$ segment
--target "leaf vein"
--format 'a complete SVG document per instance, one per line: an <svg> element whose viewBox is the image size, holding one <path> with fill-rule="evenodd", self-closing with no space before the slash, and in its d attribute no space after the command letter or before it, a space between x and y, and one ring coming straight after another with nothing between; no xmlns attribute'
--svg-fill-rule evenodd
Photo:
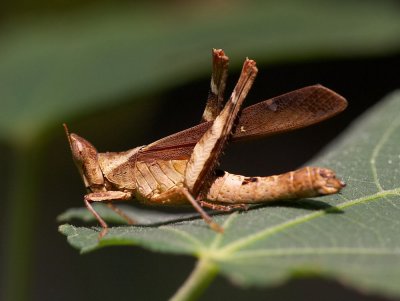
<svg viewBox="0 0 400 301"><path fill-rule="evenodd" d="M326 214L326 211L318 211L298 217L294 219L272 227L265 229L241 239L236 240L227 245L220 250L227 253L232 252L252 244L262 239L277 233L295 225L306 222L311 220L322 216ZM371 201L384 196L394 194L399 194L399 189L394 189L392 190L382 191L371 195L348 201L336 206L338 209L342 209L356 205L367 201Z"/></svg>
<svg viewBox="0 0 400 301"><path fill-rule="evenodd" d="M177 235L184 239L191 244L197 247L202 249L207 247L202 243L202 242L194 237L187 232L173 227L167 226L163 226L158 228L167 231L172 232Z"/></svg>
<svg viewBox="0 0 400 301"><path fill-rule="evenodd" d="M391 250L382 248L362 248L340 247L336 247L334 248L297 248L289 249L291 248L268 250L260 250L244 251L233 253L226 257L217 258L220 260L225 260L230 261L233 259L263 257L275 256L274 257L280 256L303 255L366 255L400 255L400 249Z"/></svg>
<svg viewBox="0 0 400 301"><path fill-rule="evenodd" d="M235 213L230 214L223 224L222 227L224 230L225 231L229 229L232 223L238 216L238 212L233 212ZM222 240L223 236L222 233L219 233L215 235L215 237L210 246L210 249L213 250L217 248L220 244Z"/></svg>
<svg viewBox="0 0 400 301"><path fill-rule="evenodd" d="M371 156L370 163L373 175L374 181L379 191L384 191L382 186L379 180L377 168L376 163L376 159L378 156L382 148L385 144L388 141L389 137L399 125L399 121L397 118L392 121L387 129L381 137L376 145L373 149L372 155Z"/></svg>

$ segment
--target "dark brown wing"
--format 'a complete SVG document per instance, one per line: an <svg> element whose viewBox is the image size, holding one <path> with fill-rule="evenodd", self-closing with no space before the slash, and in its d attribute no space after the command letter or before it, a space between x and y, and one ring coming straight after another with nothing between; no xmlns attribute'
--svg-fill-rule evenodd
<svg viewBox="0 0 400 301"><path fill-rule="evenodd" d="M347 106L347 102L342 96L323 86L319 85L315 85L296 90L261 102L244 109L239 120L239 123L234 134L233 141L263 137L290 131L309 126L320 122L330 118L343 111Z"/></svg>
<svg viewBox="0 0 400 301"><path fill-rule="evenodd" d="M138 155L138 159L142 161L153 160L170 160L189 159L194 147L199 140L207 130L211 126L213 122L211 121L209 122L205 122L193 127L171 135L154 142L146 146L142 149Z"/></svg>
<svg viewBox="0 0 400 301"><path fill-rule="evenodd" d="M296 90L261 102L245 108L242 112L238 124L232 138L232 141L238 141L269 136L290 131L312 125L332 117L343 111L347 106L347 101L341 96L329 89L320 85L315 85ZM162 159L166 160L173 159L188 159L196 143L212 124L212 122L205 122L193 127L161 139L149 145L142 149L139 156L139 160L143 160Z"/></svg>

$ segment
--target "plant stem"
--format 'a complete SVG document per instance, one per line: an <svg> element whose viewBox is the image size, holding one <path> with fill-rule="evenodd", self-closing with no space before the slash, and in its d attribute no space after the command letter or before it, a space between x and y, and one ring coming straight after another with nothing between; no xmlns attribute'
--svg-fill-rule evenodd
<svg viewBox="0 0 400 301"><path fill-rule="evenodd" d="M38 207L37 200L38 184L40 176L37 172L41 169L40 162L40 151L38 147L33 145L18 145L15 150L10 182L10 189L8 195L6 229L4 229L5 242L4 249L5 255L2 269L4 282L3 290L0 297L4 300L28 300L31 295L31 288L33 261L33 248L37 208Z"/></svg>
<svg viewBox="0 0 400 301"><path fill-rule="evenodd" d="M198 261L195 268L187 279L184 283L170 300L171 301L190 301L197 300L202 293L208 286L218 273L217 267L208 259L203 258Z"/></svg>

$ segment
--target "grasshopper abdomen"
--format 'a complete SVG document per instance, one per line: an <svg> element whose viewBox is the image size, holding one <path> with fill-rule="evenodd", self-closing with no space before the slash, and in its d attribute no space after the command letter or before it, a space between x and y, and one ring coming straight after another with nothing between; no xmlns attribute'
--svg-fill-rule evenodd
<svg viewBox="0 0 400 301"><path fill-rule="evenodd" d="M244 204L255 203L261 203L269 201L310 197L336 193L342 189L345 185L343 182L336 178L334 172L326 168L314 167L305 167L300 169L279 175L264 177L248 177L240 175L236 175L225 172L221 175L216 177L207 195L207 200L223 203L240 203Z"/></svg>

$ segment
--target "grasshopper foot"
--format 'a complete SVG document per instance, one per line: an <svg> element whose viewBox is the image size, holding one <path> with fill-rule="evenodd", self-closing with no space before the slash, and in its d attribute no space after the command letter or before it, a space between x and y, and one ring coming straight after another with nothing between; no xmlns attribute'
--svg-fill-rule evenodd
<svg viewBox="0 0 400 301"><path fill-rule="evenodd" d="M98 240L101 240L108 232L108 227L103 227L101 231L98 236Z"/></svg>
<svg viewBox="0 0 400 301"><path fill-rule="evenodd" d="M208 223L211 229L218 233L219 233L223 234L224 232L224 228L217 223L213 221L211 221Z"/></svg>

